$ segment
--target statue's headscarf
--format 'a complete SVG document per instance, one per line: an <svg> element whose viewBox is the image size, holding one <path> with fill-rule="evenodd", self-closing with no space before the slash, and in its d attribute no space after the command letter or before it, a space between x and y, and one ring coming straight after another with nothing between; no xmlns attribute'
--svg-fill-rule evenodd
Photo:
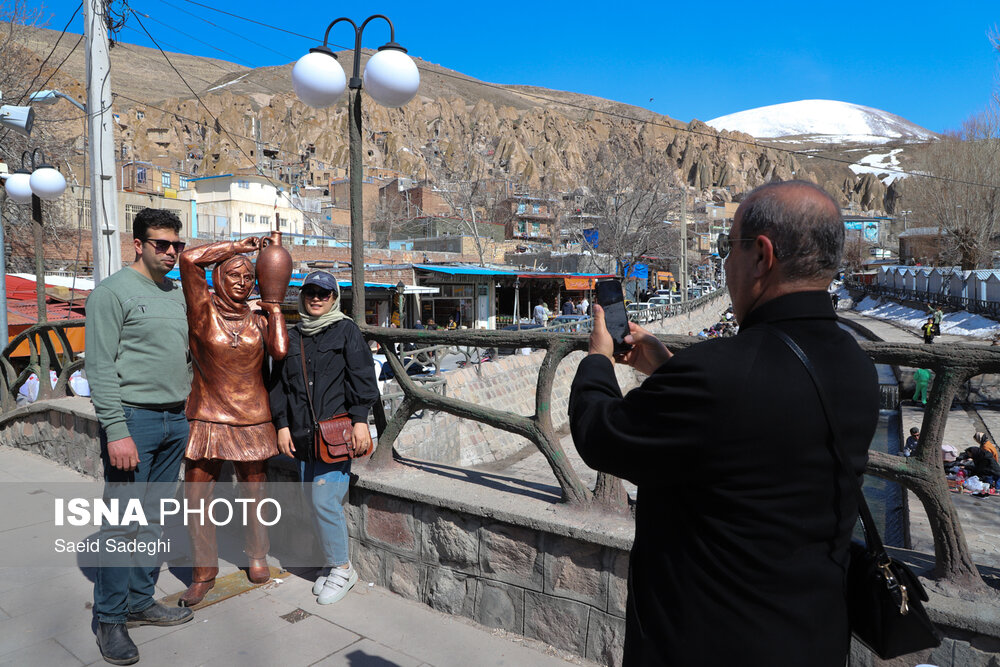
<svg viewBox="0 0 1000 667"><path fill-rule="evenodd" d="M222 262L217 263L212 272L212 279L215 293L214 302L220 313L225 319L243 319L250 310L245 299L237 299L225 289L223 277L229 270L240 265L245 265L255 276L255 268L251 260L245 255L238 254Z"/></svg>

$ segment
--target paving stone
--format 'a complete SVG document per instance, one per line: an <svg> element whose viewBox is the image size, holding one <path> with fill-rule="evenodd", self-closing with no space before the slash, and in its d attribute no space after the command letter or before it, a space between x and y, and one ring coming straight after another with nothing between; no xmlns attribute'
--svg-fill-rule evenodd
<svg viewBox="0 0 1000 667"><path fill-rule="evenodd" d="M373 494L368 497L364 512L364 530L366 538L373 541L416 556L418 544L415 527L415 521L412 515L412 504L377 494Z"/></svg>
<svg viewBox="0 0 1000 667"><path fill-rule="evenodd" d="M390 667L418 667L423 662L419 660L367 639L363 639L316 663L316 667Z"/></svg>
<svg viewBox="0 0 1000 667"><path fill-rule="evenodd" d="M417 562L392 554L387 554L385 558L385 584L391 591L408 599L418 601L422 600L423 583L426 577L427 566Z"/></svg>
<svg viewBox="0 0 1000 667"><path fill-rule="evenodd" d="M611 565L609 575L607 612L620 617L625 617L628 592L628 576L630 553L622 550L610 550Z"/></svg>
<svg viewBox="0 0 1000 667"><path fill-rule="evenodd" d="M544 566L544 592L561 597L568 597L602 609L606 607L608 578L604 548L599 545L585 543L571 538L549 535L545 541Z"/></svg>
<svg viewBox="0 0 1000 667"><path fill-rule="evenodd" d="M449 568L469 572L476 572L479 568L479 520L442 509L425 506L419 510L418 515L423 524L421 535L421 558L425 563L440 564Z"/></svg>
<svg viewBox="0 0 1000 667"><path fill-rule="evenodd" d="M474 609L476 580L465 575L445 568L430 568L427 573L424 600L433 609L446 613L471 617Z"/></svg>
<svg viewBox="0 0 1000 667"><path fill-rule="evenodd" d="M586 657L596 663L610 667L621 667L623 655L623 645L625 634L625 619L591 610L589 620L587 635Z"/></svg>
<svg viewBox="0 0 1000 667"><path fill-rule="evenodd" d="M586 649L588 618L591 610L586 604L529 591L525 591L524 635L582 656Z"/></svg>
<svg viewBox="0 0 1000 667"><path fill-rule="evenodd" d="M484 625L523 634L524 622L524 589L500 583L483 580L479 580L477 586L474 620Z"/></svg>
<svg viewBox="0 0 1000 667"><path fill-rule="evenodd" d="M490 524L481 529L480 565L484 576L541 592L543 583L543 560L541 554L542 535L538 532L528 529L504 524Z"/></svg>
<svg viewBox="0 0 1000 667"><path fill-rule="evenodd" d="M311 665L352 645L356 645L361 638L357 635L313 614L299 621L259 638L248 637L244 643L233 652L203 663L207 666L224 667L232 665L280 665L290 667L298 665Z"/></svg>
<svg viewBox="0 0 1000 667"><path fill-rule="evenodd" d="M26 647L5 655L0 655L0 667L20 667L24 665L43 665L50 667L76 666L84 664L68 651L54 639L49 639L38 644Z"/></svg>

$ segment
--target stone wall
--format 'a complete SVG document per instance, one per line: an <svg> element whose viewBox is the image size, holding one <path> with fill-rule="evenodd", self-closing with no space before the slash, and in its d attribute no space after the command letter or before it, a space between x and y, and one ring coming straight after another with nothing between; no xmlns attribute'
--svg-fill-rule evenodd
<svg viewBox="0 0 1000 667"><path fill-rule="evenodd" d="M14 410L0 417L0 444L31 451L86 475L97 478L102 475L103 467L100 454L99 429L90 399L73 397L37 403Z"/></svg>
<svg viewBox="0 0 1000 667"><path fill-rule="evenodd" d="M498 628L548 643L603 665L621 665L629 551L423 503L406 500L357 487L352 488L350 513L352 561L363 581L372 582L406 598L418 601L445 613L466 616L487 627Z"/></svg>

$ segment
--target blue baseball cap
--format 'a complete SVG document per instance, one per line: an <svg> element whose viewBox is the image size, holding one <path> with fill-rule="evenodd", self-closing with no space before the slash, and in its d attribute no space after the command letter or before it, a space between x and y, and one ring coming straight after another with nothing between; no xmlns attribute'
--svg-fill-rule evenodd
<svg viewBox="0 0 1000 667"><path fill-rule="evenodd" d="M324 290L328 291L339 292L339 287L336 278L329 272L321 270L309 272L303 281L302 288L310 285L314 285Z"/></svg>

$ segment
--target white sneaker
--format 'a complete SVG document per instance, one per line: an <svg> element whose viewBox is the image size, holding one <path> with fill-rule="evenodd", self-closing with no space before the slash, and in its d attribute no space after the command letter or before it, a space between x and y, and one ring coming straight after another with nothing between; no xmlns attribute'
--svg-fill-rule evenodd
<svg viewBox="0 0 1000 667"><path fill-rule="evenodd" d="M327 576L321 591L318 596L317 602L323 605L335 603L342 599L356 583L358 579L358 575L353 566L349 565L347 569L335 567L331 569L330 574Z"/></svg>
<svg viewBox="0 0 1000 667"><path fill-rule="evenodd" d="M319 569L319 575L312 588L312 594L316 596L320 595L327 578L332 568L329 566Z"/></svg>

